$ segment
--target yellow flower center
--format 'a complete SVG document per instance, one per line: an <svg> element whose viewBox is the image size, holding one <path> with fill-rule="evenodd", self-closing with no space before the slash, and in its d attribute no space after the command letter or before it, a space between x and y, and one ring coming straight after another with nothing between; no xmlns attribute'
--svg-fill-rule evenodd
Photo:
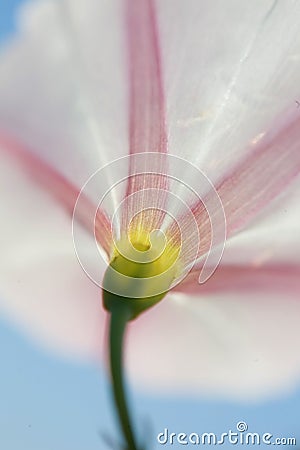
<svg viewBox="0 0 300 450"><path fill-rule="evenodd" d="M141 229L136 229L129 232L129 236L122 236L120 240L115 245L112 258L109 266L106 272L103 285L104 291L104 305L109 311L117 301L129 302L132 307L132 318L133 318L159 301L165 296L179 271L179 262L180 246L175 244L172 239L159 230L155 230L149 233Z"/></svg>

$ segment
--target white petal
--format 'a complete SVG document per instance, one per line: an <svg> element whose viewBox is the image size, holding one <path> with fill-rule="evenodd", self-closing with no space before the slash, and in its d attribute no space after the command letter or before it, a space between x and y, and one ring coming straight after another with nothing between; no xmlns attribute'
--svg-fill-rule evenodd
<svg viewBox="0 0 300 450"><path fill-rule="evenodd" d="M123 36L120 24L122 18L118 2L104 1L96 9L93 1L81 1L71 2L65 7L65 3L48 0L42 0L38 2L30 2L23 8L18 32L15 39L1 55L0 66L0 128L31 148L53 166L59 170L80 188L90 175L105 163L128 152L127 142L126 67L123 61Z"/></svg>
<svg viewBox="0 0 300 450"><path fill-rule="evenodd" d="M1 167L0 214L2 218L0 232L1 255L0 260L0 305L1 313L26 330L28 334L33 336L48 347L65 354L97 359L102 355L105 314L102 307L101 292L88 278L79 265L75 253L72 238L70 217L52 197L40 189L14 164L8 159L1 158ZM99 264L99 273L105 269Z"/></svg>
<svg viewBox="0 0 300 450"><path fill-rule="evenodd" d="M256 401L285 393L296 387L300 377L300 358L298 349L300 341L298 324L300 311L299 299L286 293L266 292L252 290L237 294L233 286L232 292L226 294L222 292L211 296L207 295L192 296L181 293L172 294L154 309L132 324L128 344L128 363L131 376L135 382L167 394L173 391L184 394L209 396L246 401Z"/></svg>
<svg viewBox="0 0 300 450"><path fill-rule="evenodd" d="M238 0L230 0L225 3L220 0L192 0L185 2L178 0L167 0L162 2L157 1L165 79L170 152L181 155L198 164L207 174L214 181L224 174L236 159L241 157L246 146L251 143L255 144L272 125L274 119L279 117L288 109L297 109L296 101L299 97L300 43L298 38L300 14L300 4L291 0L281 2L270 0L257 0L245 3Z"/></svg>
<svg viewBox="0 0 300 450"><path fill-rule="evenodd" d="M225 250L222 260L222 264L230 264L243 265L247 264L258 267L266 263L280 264L289 263L300 263L300 210L299 206L300 186L299 176L297 181L291 184L287 190L272 204L265 208L261 213L250 225L247 229L239 233L231 239L227 241Z"/></svg>

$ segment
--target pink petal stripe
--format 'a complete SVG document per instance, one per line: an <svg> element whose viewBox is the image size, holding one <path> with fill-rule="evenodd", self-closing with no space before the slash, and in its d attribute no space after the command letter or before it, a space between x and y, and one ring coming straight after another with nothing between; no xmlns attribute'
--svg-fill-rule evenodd
<svg viewBox="0 0 300 450"><path fill-rule="evenodd" d="M127 0L128 22L129 60L130 92L130 121L129 125L130 133L130 153L149 152L166 152L167 141L165 125L164 97L157 27L153 0Z"/></svg>
<svg viewBox="0 0 300 450"><path fill-rule="evenodd" d="M174 288L174 291L182 292L197 296L202 295L211 295L231 293L238 294L257 292L275 292L281 294L285 297L287 293L292 293L296 298L300 299L300 267L291 265L275 265L253 266L225 266L220 265L218 269L206 283L200 285L198 282L198 274L195 272L191 272L182 283Z"/></svg>
<svg viewBox="0 0 300 450"><path fill-rule="evenodd" d="M164 96L159 43L154 2L153 0L126 0L127 10L128 53L129 57L129 83L130 87L129 98L129 148L130 154L152 152L167 153L167 141ZM131 164L127 191L128 195L143 188L159 187L166 188L166 178L162 177L153 180L153 176L143 179L134 177L137 169ZM145 167L147 167L147 160L145 155Z"/></svg>
<svg viewBox="0 0 300 450"><path fill-rule="evenodd" d="M0 151L5 158L13 158L17 164L21 166L23 170L27 172L34 182L38 183L42 188L56 198L71 216L72 215L75 203L79 193L79 190L58 172L32 153L29 148L25 147L15 139L0 131ZM111 246L111 225L109 220L104 212L98 209L96 219L95 232L98 242L109 255ZM85 198L84 208L79 211L79 219L83 226L90 231L94 229L94 220L96 208L88 198Z"/></svg>
<svg viewBox="0 0 300 450"><path fill-rule="evenodd" d="M276 123L259 142L253 145L248 149L247 156L237 163L230 173L226 174L223 179L216 187L224 207L227 224L227 237L232 235L245 226L294 180L300 174L300 114L296 111L287 115L286 120ZM208 215L200 201L192 209L198 224L203 241L201 254L208 250L211 232ZM204 200L205 206L210 203L209 193Z"/></svg>
<svg viewBox="0 0 300 450"><path fill-rule="evenodd" d="M229 236L245 225L254 217L272 200L286 188L289 183L291 183L300 172L300 115L298 112L285 126L271 131L243 161L229 174L225 178L220 184L217 189L224 206L227 219L228 232Z"/></svg>
<svg viewBox="0 0 300 450"><path fill-rule="evenodd" d="M126 200L122 212L122 223L121 227L123 233L131 226L138 226L149 231L159 228L164 218L164 208L167 197L168 184L167 171L167 142L164 95L159 45L154 0L126 0L129 73L129 152L132 156L129 165L129 171L125 196ZM138 215L133 222L131 221L137 209L144 212ZM130 198L131 194L143 191L143 195ZM133 156L139 153L144 154L142 159ZM147 209L151 205L156 205L154 210ZM157 153L158 157L153 159L153 153Z"/></svg>

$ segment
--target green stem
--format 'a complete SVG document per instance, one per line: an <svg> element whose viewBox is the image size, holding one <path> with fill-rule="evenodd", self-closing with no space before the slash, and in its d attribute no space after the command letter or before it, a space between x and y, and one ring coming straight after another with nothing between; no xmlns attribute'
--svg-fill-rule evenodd
<svg viewBox="0 0 300 450"><path fill-rule="evenodd" d="M126 450L138 450L133 430L131 419L128 408L124 384L123 367L123 342L127 323L130 317L130 312L128 308L119 306L118 308L114 308L111 312L109 332L110 354L110 366L114 399L123 435L128 447Z"/></svg>

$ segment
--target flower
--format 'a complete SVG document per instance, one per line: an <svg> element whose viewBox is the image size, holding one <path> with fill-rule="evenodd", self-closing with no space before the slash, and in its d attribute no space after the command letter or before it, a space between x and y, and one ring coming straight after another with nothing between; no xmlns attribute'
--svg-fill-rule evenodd
<svg viewBox="0 0 300 450"><path fill-rule="evenodd" d="M179 389L253 399L286 389L296 383L300 372L298 319L299 315L299 243L298 222L300 115L296 102L299 97L299 43L298 38L299 4L291 1L282 2L256 1L248 4L231 1L224 5L216 0L208 3L196 0L186 3L174 0L155 3L151 0L135 1L95 1L59 2L43 0L26 4L20 19L18 35L3 52L0 65L1 217L5 217L1 232L1 277L0 290L3 313L49 346L68 353L98 360L104 331L105 314L102 309L98 287L89 281L75 258L69 220L79 191L91 174L104 165L127 154L154 152L167 155L167 151L191 162L202 170L214 184L224 206L229 240L220 267L207 283L199 285L195 270L159 303L131 326L128 341L128 368L132 377L140 382L159 389ZM96 234L104 250L109 253L111 248L108 217L100 211L97 216ZM151 188L154 180L140 185L133 166L120 167L119 177L130 175L127 194L135 194L142 187ZM80 216L81 223L89 228L95 191L87 198ZM194 209L194 215L205 236L204 212L200 202ZM80 234L88 261L90 236L82 229ZM156 178L155 188L163 188L161 178ZM96 270L103 275L105 264Z"/></svg>

